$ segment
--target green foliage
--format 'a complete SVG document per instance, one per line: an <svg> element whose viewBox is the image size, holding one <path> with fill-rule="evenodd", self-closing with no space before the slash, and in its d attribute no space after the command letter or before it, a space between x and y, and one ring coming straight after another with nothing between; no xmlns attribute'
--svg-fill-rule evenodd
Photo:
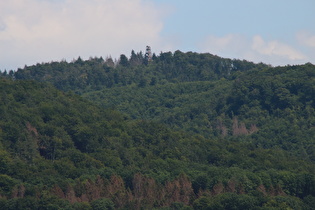
<svg viewBox="0 0 315 210"><path fill-rule="evenodd" d="M115 208L114 204L110 199L102 198L91 202L92 209L95 210L114 210Z"/></svg>
<svg viewBox="0 0 315 210"><path fill-rule="evenodd" d="M262 205L261 200L260 202L259 198L247 195L239 195L232 193L226 193L219 195L212 198L204 197L203 197L199 199L194 202L194 208L197 209L229 209L233 210L244 209L255 209L255 207L260 206Z"/></svg>
<svg viewBox="0 0 315 210"><path fill-rule="evenodd" d="M29 210L38 209L39 205L38 206L38 201L33 197L28 197L24 198L18 198L7 200L3 200L3 202L0 206L0 209L7 210Z"/></svg>
<svg viewBox="0 0 315 210"><path fill-rule="evenodd" d="M209 54L199 54L190 52L186 53L176 51L174 54L170 52L162 53L158 56L155 55L153 61L146 65L145 60L141 52L139 53L131 52L130 60L123 53L120 57L119 61L115 64L111 58L107 58L105 62L103 58L94 58L84 61L79 57L76 61L69 63L65 61L59 62L55 62L26 67L14 73L14 78L19 79L31 79L40 81L49 82L59 89L66 91L72 90L78 93L87 92L91 90L98 90L105 86L109 88L116 86L124 86L136 84L143 88L146 83L154 85L165 81L175 83L181 82L202 81L213 81L223 77L226 78L230 77L232 73L246 71L253 68L262 68L267 66L263 64L255 64L250 62L237 60L225 59Z"/></svg>
<svg viewBox="0 0 315 210"><path fill-rule="evenodd" d="M13 178L9 176L4 174L0 174L0 194L3 195L10 195L11 192L13 188L17 183L17 181Z"/></svg>
<svg viewBox="0 0 315 210"><path fill-rule="evenodd" d="M243 209L304 209L305 207L301 201L294 197L287 196L265 197L261 197L246 195L239 195L231 193L226 193L211 197L202 197L196 200L193 205L195 209L236 209L234 210Z"/></svg>

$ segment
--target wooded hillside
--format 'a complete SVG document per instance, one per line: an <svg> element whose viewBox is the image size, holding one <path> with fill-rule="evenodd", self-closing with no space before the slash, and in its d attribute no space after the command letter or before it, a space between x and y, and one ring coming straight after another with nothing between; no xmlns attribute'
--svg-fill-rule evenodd
<svg viewBox="0 0 315 210"><path fill-rule="evenodd" d="M161 53L148 62L142 54L132 51L130 58L122 54L116 63L112 59L94 58L85 61L80 58L72 62L53 62L26 67L15 72L1 73L0 82L0 208L5 209L312 209L315 203L315 66L309 63L304 65L277 67L245 61L226 59L209 54L174 52Z"/></svg>

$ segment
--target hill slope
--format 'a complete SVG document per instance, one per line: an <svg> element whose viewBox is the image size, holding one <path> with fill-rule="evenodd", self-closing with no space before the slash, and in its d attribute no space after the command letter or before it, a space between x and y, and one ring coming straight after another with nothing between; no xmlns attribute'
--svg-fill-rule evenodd
<svg viewBox="0 0 315 210"><path fill-rule="evenodd" d="M237 137L248 140L265 148L280 147L293 152L306 154L314 161L314 127L315 123L314 112L315 105L314 101L315 85L314 87L315 66L307 64L301 66L266 68L262 70L254 69L243 73L239 73L237 77L215 81L204 81L173 83L150 86L144 88L134 85L122 87L105 88L102 90L85 93L82 95L106 108L114 107L136 119L148 119L163 123L177 129L181 129L208 137Z"/></svg>
<svg viewBox="0 0 315 210"><path fill-rule="evenodd" d="M102 58L91 58L85 62L79 57L77 60L70 63L66 62L55 62L26 67L14 73L15 79L30 79L45 82L49 82L59 89L65 91L71 90L77 93L81 93L106 87L108 88L120 86L126 86L134 84L143 87L149 85L184 82L201 81L214 81L218 79L228 77L233 73L246 71L250 69L256 68L260 69L267 66L263 64L256 64L246 61L234 60L221 58L210 54L184 53L177 51L174 53L169 52L162 53L158 56L154 56L154 60L148 65L141 52L136 54L133 51L129 60L125 55L121 55L120 60L115 64L111 58L104 59Z"/></svg>

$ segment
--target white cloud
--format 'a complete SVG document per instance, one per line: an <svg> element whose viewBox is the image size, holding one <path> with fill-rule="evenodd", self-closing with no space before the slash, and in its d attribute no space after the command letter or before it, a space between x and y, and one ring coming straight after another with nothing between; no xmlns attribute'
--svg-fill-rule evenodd
<svg viewBox="0 0 315 210"><path fill-rule="evenodd" d="M225 57L241 59L244 59L256 62L262 62L274 65L281 65L303 63L307 62L307 56L295 49L289 45L276 40L265 41L261 36L257 35L251 38L247 38L244 36L234 34L230 34L223 37L209 36L200 44L200 50L205 51Z"/></svg>
<svg viewBox="0 0 315 210"><path fill-rule="evenodd" d="M264 56L273 57L278 57L287 60L291 61L295 61L304 60L306 57L301 53L294 49L290 46L286 44L282 43L278 41L273 41L265 42L262 38L261 36L257 35L253 37L252 42L252 50Z"/></svg>
<svg viewBox="0 0 315 210"><path fill-rule="evenodd" d="M39 62L45 62L53 60L60 60L64 58L70 60L79 56L87 59L91 56L104 56L111 55L116 57L123 53L129 56L131 49L138 51L145 50L146 45L151 45L154 51L162 50L168 46L163 46L160 35L163 25L161 19L162 14L159 8L143 0L44 0L12 0L8 1L0 1L0 69L21 67L25 64L30 65Z"/></svg>
<svg viewBox="0 0 315 210"><path fill-rule="evenodd" d="M229 34L223 37L212 36L212 35L208 36L200 45L200 49L203 51L208 51L208 52L224 56L230 57L234 57L239 58L240 49L242 49L247 43L246 39L243 37L239 35L235 34Z"/></svg>

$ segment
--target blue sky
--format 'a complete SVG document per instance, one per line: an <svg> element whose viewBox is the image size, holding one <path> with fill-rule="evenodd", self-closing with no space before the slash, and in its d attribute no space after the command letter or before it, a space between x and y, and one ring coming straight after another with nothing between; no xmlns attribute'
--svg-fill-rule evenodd
<svg viewBox="0 0 315 210"><path fill-rule="evenodd" d="M37 0L11 0L9 1L0 1L0 70L16 69L28 65L44 62L65 60L69 61L80 56L84 59L97 56L118 58L120 54L130 55L131 50L144 51L146 45L150 45L153 51L158 54L162 51L171 51L180 50L184 52L191 51L203 53L207 52L224 57L250 60L256 62L262 62L274 65L301 64L308 62L315 63L315 0L309 0L177 0Z"/></svg>
<svg viewBox="0 0 315 210"><path fill-rule="evenodd" d="M198 0L194 1L184 0L155 0L156 3L167 5L171 8L169 16L165 19L162 34L166 36L172 35L176 38L177 44L181 50L186 51L208 52L226 57L254 60L256 62L266 62L274 65L297 64L303 63L308 61L314 63L315 33L315 1L311 0L236 0L224 0L220 1L208 0Z"/></svg>

